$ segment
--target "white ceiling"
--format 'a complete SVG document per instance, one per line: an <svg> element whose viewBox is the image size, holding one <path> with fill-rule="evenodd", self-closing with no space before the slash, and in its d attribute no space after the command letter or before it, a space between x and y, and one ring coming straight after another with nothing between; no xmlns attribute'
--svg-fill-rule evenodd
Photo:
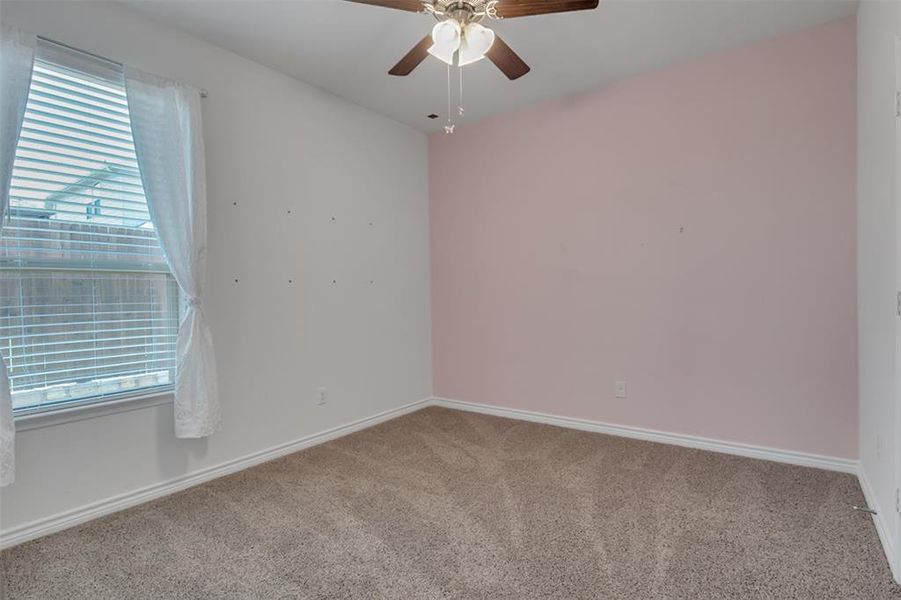
<svg viewBox="0 0 901 600"><path fill-rule="evenodd" d="M532 68L532 72L511 83L486 59L465 69L464 90L467 123L544 100L589 90L630 76L784 33L795 31L855 14L857 0L602 0L598 10L521 18L492 22L493 27ZM251 1L197 0L123 0L141 13L395 119L427 132L442 129L443 119L427 120L426 115L433 112L443 116L446 111L446 65L430 57L408 77L387 76L387 70L432 28L434 17L336 0Z"/></svg>

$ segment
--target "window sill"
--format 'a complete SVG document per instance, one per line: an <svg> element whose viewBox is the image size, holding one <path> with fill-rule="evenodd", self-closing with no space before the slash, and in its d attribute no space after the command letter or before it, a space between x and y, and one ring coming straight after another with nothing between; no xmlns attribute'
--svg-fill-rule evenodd
<svg viewBox="0 0 901 600"><path fill-rule="evenodd" d="M173 403L173 391L171 387L137 395L132 395L109 400L88 402L46 410L35 410L14 415L15 429L19 432L55 426L77 421L148 408Z"/></svg>

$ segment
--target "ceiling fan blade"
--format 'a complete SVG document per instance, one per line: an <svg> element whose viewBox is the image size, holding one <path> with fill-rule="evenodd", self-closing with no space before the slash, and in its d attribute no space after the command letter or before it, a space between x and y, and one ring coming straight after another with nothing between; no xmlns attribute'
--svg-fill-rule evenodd
<svg viewBox="0 0 901 600"><path fill-rule="evenodd" d="M395 9L413 12L423 12L423 3L419 0L346 0L352 2Z"/></svg>
<svg viewBox="0 0 901 600"><path fill-rule="evenodd" d="M503 18L509 18L554 13L594 9L598 7L600 0L500 0L497 6L497 15Z"/></svg>
<svg viewBox="0 0 901 600"><path fill-rule="evenodd" d="M524 75L530 71L530 67L496 34L494 42L486 55L510 80L514 80Z"/></svg>
<svg viewBox="0 0 901 600"><path fill-rule="evenodd" d="M406 76L422 62L428 55L428 49L433 43L431 35L427 35L402 58L389 72L390 75L401 76Z"/></svg>

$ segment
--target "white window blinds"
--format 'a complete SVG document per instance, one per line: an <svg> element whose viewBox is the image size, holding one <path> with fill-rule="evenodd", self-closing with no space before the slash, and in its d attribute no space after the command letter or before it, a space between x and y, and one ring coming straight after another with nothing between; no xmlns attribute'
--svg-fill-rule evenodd
<svg viewBox="0 0 901 600"><path fill-rule="evenodd" d="M149 215L135 155L121 67L43 40L39 45L23 126L14 164L7 219L0 244L0 348L8 362L14 409L39 409L65 402L98 400L171 384L174 380L176 334L178 327L178 287L169 272Z"/></svg>

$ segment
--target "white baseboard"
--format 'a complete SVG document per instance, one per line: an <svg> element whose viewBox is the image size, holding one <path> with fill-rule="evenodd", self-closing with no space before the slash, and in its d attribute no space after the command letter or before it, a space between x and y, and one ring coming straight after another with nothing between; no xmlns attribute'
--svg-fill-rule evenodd
<svg viewBox="0 0 901 600"><path fill-rule="evenodd" d="M543 413L468 402L444 398L433 398L429 404L443 407L574 429L704 450L795 465L853 474L857 474L859 462L855 460L765 447L628 426L619 425L584 419L560 416Z"/></svg>
<svg viewBox="0 0 901 600"><path fill-rule="evenodd" d="M901 573L900 573L893 539L889 533L888 525L886 519L889 512L885 512L880 504L867 476L865 469L861 466L858 473L858 479L868 507L876 512L872 517L874 524L885 554L890 566L895 581L901 584Z"/></svg>
<svg viewBox="0 0 901 600"><path fill-rule="evenodd" d="M36 538L51 534L112 513L189 488L196 485L344 436L395 418L422 408L430 403L430 399L424 399L290 442L206 468L156 484L11 528L0 532L0 549L5 549Z"/></svg>

